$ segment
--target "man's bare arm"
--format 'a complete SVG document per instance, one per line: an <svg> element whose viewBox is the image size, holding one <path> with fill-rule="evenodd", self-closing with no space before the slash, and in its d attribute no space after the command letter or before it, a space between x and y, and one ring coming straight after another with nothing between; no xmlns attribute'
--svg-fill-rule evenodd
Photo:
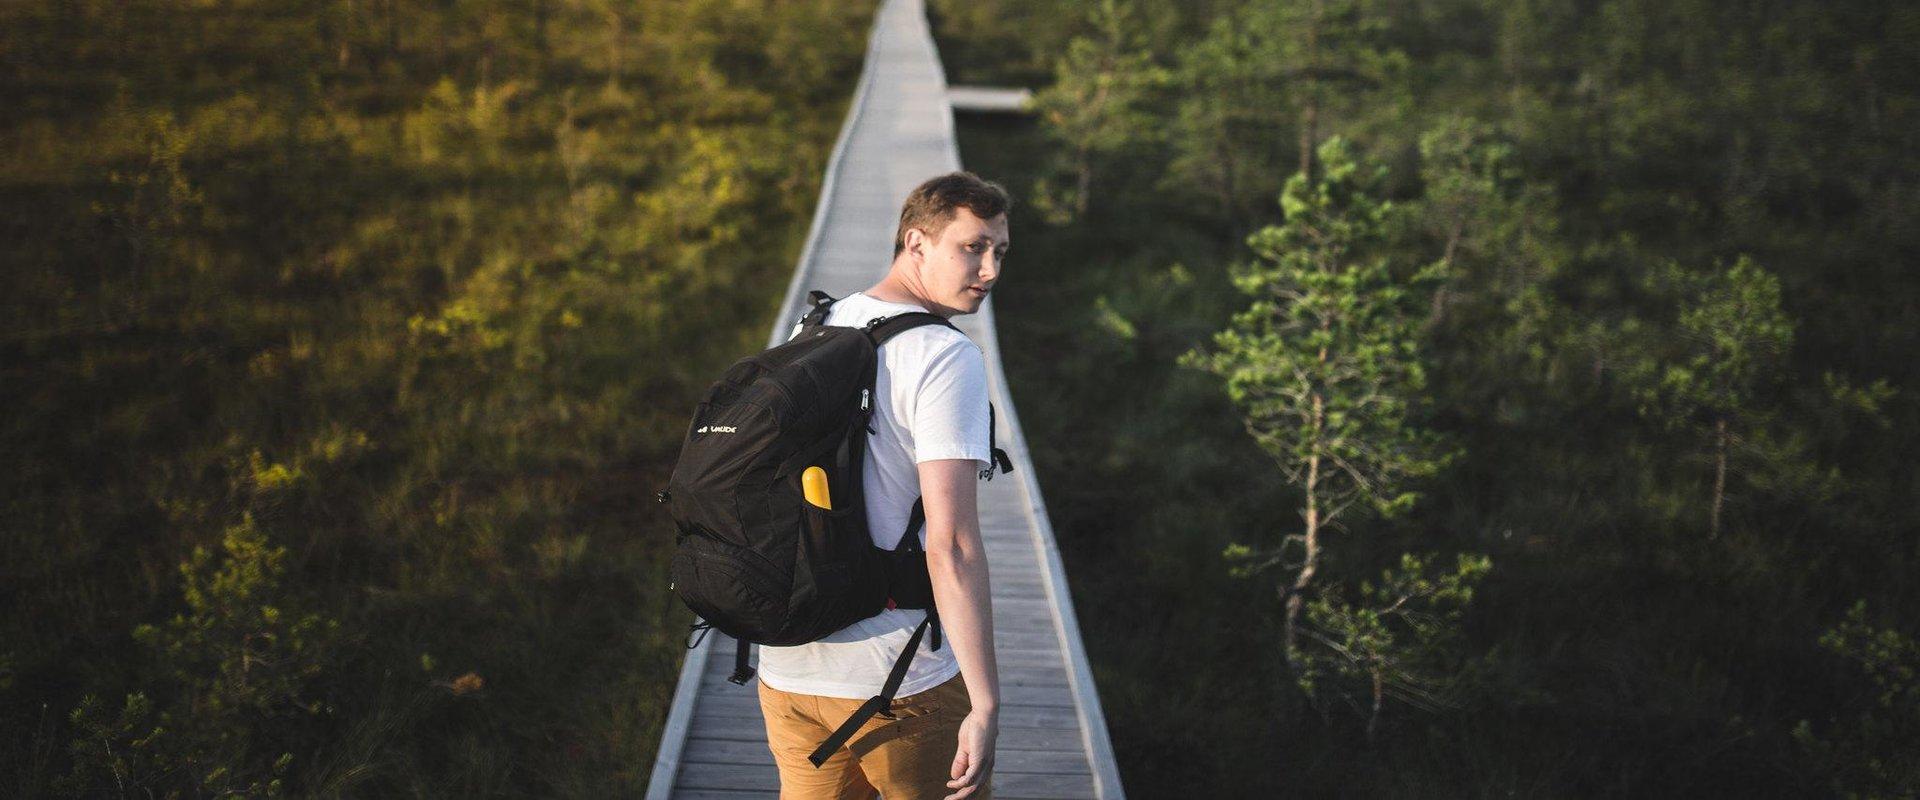
<svg viewBox="0 0 1920 800"><path fill-rule="evenodd" d="M918 470L926 521L928 569L943 631L958 660L973 710L963 723L949 787L958 790L950 797L965 798L985 784L991 771L999 707L999 687L993 641L988 565L977 514L977 462L970 459L946 459L919 463Z"/></svg>

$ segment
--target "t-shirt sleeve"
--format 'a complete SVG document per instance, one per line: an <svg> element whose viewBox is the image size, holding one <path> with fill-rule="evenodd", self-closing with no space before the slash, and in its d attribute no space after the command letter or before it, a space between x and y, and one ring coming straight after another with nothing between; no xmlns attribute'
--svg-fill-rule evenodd
<svg viewBox="0 0 1920 800"><path fill-rule="evenodd" d="M991 464L989 400L983 352L970 341L958 340L936 351L921 375L914 399L911 419L906 422L913 436L915 462L949 459L975 459L985 465Z"/></svg>

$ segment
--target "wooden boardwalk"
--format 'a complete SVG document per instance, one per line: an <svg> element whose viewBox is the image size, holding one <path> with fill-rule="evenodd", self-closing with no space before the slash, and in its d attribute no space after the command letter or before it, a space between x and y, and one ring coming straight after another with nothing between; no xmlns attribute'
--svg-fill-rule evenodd
<svg viewBox="0 0 1920 800"><path fill-rule="evenodd" d="M1124 795L1056 546L1000 362L991 299L979 313L954 320L985 352L999 427L995 434L1016 465L1016 472L980 484L980 515L990 563L996 645L1003 704L993 786L997 798L1120 798ZM768 345L784 341L811 288L841 296L876 283L888 266L898 210L908 191L927 177L960 168L946 84L920 0L885 0L876 18L861 79L827 169L814 221ZM649 800L776 798L779 781L766 741L754 683L744 687L728 684L734 642L716 632L685 660L647 794Z"/></svg>

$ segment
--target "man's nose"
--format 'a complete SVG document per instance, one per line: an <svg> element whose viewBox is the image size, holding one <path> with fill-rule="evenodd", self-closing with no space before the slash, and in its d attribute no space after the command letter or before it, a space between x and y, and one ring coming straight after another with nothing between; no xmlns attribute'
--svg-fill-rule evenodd
<svg viewBox="0 0 1920 800"><path fill-rule="evenodd" d="M989 283L996 279L1000 267L999 258L993 251L989 250L983 255L979 274L981 283Z"/></svg>

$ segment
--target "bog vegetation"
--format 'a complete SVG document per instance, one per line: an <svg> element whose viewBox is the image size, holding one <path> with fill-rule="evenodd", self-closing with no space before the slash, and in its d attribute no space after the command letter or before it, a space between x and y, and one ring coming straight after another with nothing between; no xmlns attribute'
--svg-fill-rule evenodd
<svg viewBox="0 0 1920 800"><path fill-rule="evenodd" d="M933 0L950 80L1038 88L1031 120L962 119L962 157L1024 199L1010 227L1019 245L996 295L1006 364L1051 510L1128 791L1138 797L1914 796L1920 793L1920 513L1912 503L1920 432L1920 282L1912 273L1920 222L1920 12L1901 3L1393 0L1012 2Z"/></svg>
<svg viewBox="0 0 1920 800"><path fill-rule="evenodd" d="M759 344L786 283L864 47L870 4L828 2L530 0L482 4L338 0L300 3L104 1L7 3L0 11L0 371L0 448L9 463L0 486L0 796L633 796L644 787L679 658L685 613L666 593L662 517L651 510L692 401L715 367Z"/></svg>
<svg viewBox="0 0 1920 800"><path fill-rule="evenodd" d="M1892 2L931 0L952 79L1041 88L1031 121L962 120L966 163L1015 189L1017 254L997 295L1006 362L1048 496L1127 787L1134 796L1913 796L1920 791L1920 513L1912 502L1920 437L1920 226L1920 12ZM651 509L692 399L717 366L759 344L806 226L826 154L855 80L872 4L802 0L204 3L87 0L0 7L0 404L0 542L0 794L11 796L621 796L643 787L679 659L685 613L664 589L664 520Z"/></svg>

